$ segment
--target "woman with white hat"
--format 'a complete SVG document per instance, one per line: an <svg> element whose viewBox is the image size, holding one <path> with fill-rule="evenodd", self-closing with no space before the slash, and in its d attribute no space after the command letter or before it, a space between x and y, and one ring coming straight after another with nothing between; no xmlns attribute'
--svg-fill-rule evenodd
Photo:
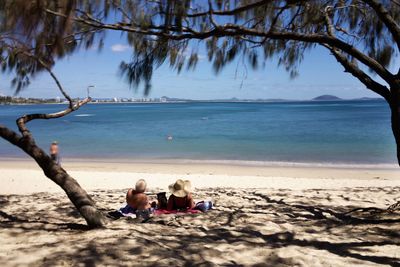
<svg viewBox="0 0 400 267"><path fill-rule="evenodd" d="M175 183L170 185L169 188L171 195L168 200L167 209L168 210L185 210L192 209L195 207L195 203L192 196L191 191L191 185L190 181L186 180L184 181L180 179L178 179Z"/></svg>

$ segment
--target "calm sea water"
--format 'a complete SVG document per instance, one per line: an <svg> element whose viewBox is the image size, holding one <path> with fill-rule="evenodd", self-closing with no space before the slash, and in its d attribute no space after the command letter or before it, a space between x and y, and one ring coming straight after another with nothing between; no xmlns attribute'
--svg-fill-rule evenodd
<svg viewBox="0 0 400 267"><path fill-rule="evenodd" d="M165 104L98 104L88 105L76 112L60 119L48 121L32 121L30 127L40 145L47 148L52 140L59 140L63 157L94 158L121 160L188 159L195 160L228 160L269 162L339 164L392 164L396 161L394 142L390 128L389 109L383 101L344 101L340 102L299 102L277 103L203 103ZM62 109L61 105L28 105L24 106L0 106L0 122L15 129L15 119L21 114L35 112L50 112ZM26 157L23 153L5 141L0 139L0 157ZM167 135L173 135L173 141L167 141Z"/></svg>

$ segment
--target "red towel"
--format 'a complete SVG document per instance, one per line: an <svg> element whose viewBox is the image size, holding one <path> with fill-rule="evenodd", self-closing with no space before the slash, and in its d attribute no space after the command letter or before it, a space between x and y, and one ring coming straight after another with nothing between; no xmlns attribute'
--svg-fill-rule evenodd
<svg viewBox="0 0 400 267"><path fill-rule="evenodd" d="M157 209L159 210L155 210L154 213L155 215L170 214L195 214L201 212L200 210L188 209L190 210L183 211L171 210L171 211L164 209Z"/></svg>

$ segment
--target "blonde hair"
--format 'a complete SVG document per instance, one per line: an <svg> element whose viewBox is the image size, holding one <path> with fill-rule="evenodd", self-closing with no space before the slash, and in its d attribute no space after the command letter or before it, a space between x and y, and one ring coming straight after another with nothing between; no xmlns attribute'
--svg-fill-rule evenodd
<svg viewBox="0 0 400 267"><path fill-rule="evenodd" d="M144 179L140 179L136 182L135 187L135 191L138 193L142 193L146 191L147 185L146 181Z"/></svg>

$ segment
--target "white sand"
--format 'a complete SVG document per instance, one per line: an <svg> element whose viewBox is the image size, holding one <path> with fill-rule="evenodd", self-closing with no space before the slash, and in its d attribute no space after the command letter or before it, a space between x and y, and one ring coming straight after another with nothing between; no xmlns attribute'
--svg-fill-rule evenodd
<svg viewBox="0 0 400 267"><path fill-rule="evenodd" d="M129 163L82 161L80 162L65 162L63 166L86 190L105 189L115 189L130 188L140 177L147 180L149 187L167 189L168 185L178 178L191 180L194 188L217 187L244 188L305 189L335 189L339 188L400 186L400 169L365 169L293 167L263 167L231 165L193 164L161 163L139 163L135 162ZM24 194L42 192L63 192L60 188L44 176L43 172L31 161L20 161L2 160L0 164L0 194Z"/></svg>
<svg viewBox="0 0 400 267"><path fill-rule="evenodd" d="M150 223L139 223L125 218L114 221L105 229L87 231L83 229L83 221L60 189L44 176L32 161L1 160L0 165L0 266L125 266L140 265L144 266L221 265L294 266L400 266L400 214L383 211L391 204L400 200L400 173L398 169L279 167L201 164L89 162L91 161L65 162L64 166L94 198L105 213L124 205L124 193L139 178L146 178L151 191L166 190L168 185L177 178L190 179L196 189L194 195L196 199L212 199L216 204L215 209L205 214L178 216L156 216Z"/></svg>

